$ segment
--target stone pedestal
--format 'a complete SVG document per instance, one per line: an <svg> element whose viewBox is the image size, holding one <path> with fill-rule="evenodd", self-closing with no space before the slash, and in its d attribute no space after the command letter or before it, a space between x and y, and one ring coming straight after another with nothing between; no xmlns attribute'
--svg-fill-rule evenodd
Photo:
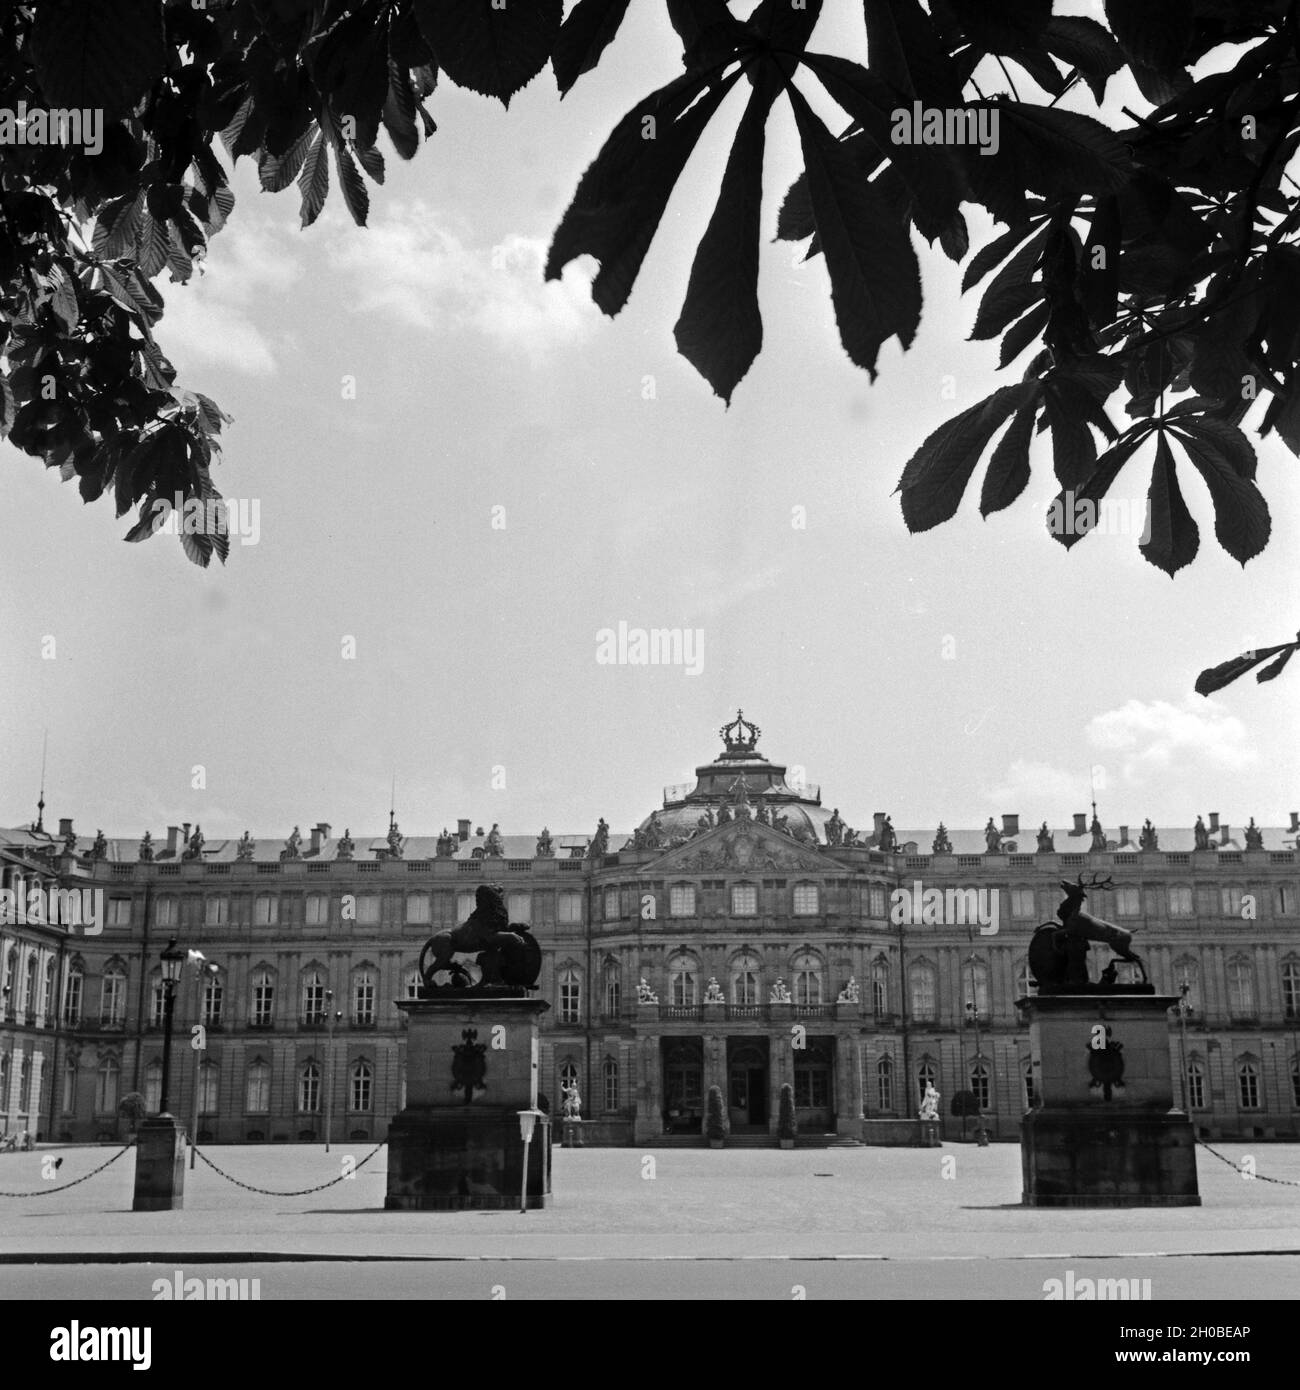
<svg viewBox="0 0 1300 1390"><path fill-rule="evenodd" d="M1102 1207L1199 1205L1193 1127L1187 1115L1174 1106L1167 1011L1178 1002L1175 996L1132 994L1037 995L1016 1001L1029 1024L1034 1090L1039 1104L1024 1117L1021 1137L1024 1204L1031 1206Z"/></svg>
<svg viewBox="0 0 1300 1390"><path fill-rule="evenodd" d="M407 1106L391 1122L388 1134L389 1158L386 1210L429 1210L520 1209L523 1194L524 1148L518 1111L537 1108L538 1017L551 1006L544 1001L527 998L446 996L396 1003L407 1016ZM527 1207L545 1208L551 1194L551 1134L549 1117L539 1115L528 1151Z"/></svg>
<svg viewBox="0 0 1300 1390"><path fill-rule="evenodd" d="M160 1115L143 1120L137 1133L133 1211L151 1211L181 1209L183 1205L184 1184L185 1132L170 1115Z"/></svg>
<svg viewBox="0 0 1300 1390"><path fill-rule="evenodd" d="M583 1130L583 1120L570 1118L561 1118L562 1147L584 1147Z"/></svg>

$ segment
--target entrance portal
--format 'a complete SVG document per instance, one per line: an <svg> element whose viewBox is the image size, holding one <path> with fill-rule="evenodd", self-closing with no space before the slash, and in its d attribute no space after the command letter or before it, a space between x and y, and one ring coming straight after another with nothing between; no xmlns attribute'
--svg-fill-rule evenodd
<svg viewBox="0 0 1300 1390"><path fill-rule="evenodd" d="M768 1039L760 1038L728 1038L729 1119L732 1132L767 1133L769 1110L769 1068Z"/></svg>
<svg viewBox="0 0 1300 1390"><path fill-rule="evenodd" d="M662 1053L664 1088L664 1132L670 1134L698 1134L702 1132L703 1106L703 1039L696 1037L662 1039Z"/></svg>
<svg viewBox="0 0 1300 1390"><path fill-rule="evenodd" d="M805 1048L794 1053L794 1095L797 1120L801 1131L829 1133L833 1125L832 1115L834 1041L830 1038L807 1036Z"/></svg>

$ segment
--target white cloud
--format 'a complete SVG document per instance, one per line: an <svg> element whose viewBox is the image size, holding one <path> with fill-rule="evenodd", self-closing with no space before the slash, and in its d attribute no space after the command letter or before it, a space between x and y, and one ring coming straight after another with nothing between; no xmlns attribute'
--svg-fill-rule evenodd
<svg viewBox="0 0 1300 1390"><path fill-rule="evenodd" d="M1081 804L1087 788L1079 773L1062 770L1047 763L1024 759L1014 759L1003 782L989 789L987 796L991 803L1034 816L1047 817L1069 815L1075 803Z"/></svg>
<svg viewBox="0 0 1300 1390"><path fill-rule="evenodd" d="M441 334L467 328L527 353L535 365L543 364L554 349L590 335L601 317L590 300L589 283L572 267L560 282L543 281L546 245L538 239L511 234L493 247L472 248L439 221L431 207L420 202L388 205L365 232L340 224L329 250L332 266L354 274L356 282L353 303L359 310L385 313L410 326Z"/></svg>
<svg viewBox="0 0 1300 1390"><path fill-rule="evenodd" d="M159 328L159 339L164 351L181 365L191 362L209 363L251 375L264 375L277 371L274 344L254 322L248 306L271 295L286 293L302 275L300 260L285 244L285 230L266 220L242 220L238 210L227 226L213 238L208 258L187 284L173 284L165 274L155 282L163 293L167 307Z"/></svg>
<svg viewBox="0 0 1300 1390"><path fill-rule="evenodd" d="M1093 747L1118 754L1123 781L1139 787L1158 775L1173 771L1181 775L1197 768L1234 771L1259 761L1245 725L1220 705L1191 694L1179 705L1163 701L1145 702L1135 699L1118 708L1095 716L1087 727L1087 736Z"/></svg>

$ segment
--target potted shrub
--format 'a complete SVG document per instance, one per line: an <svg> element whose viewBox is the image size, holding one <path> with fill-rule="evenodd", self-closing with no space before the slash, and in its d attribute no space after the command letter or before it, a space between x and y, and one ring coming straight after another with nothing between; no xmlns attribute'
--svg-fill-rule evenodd
<svg viewBox="0 0 1300 1390"><path fill-rule="evenodd" d="M777 1133L779 1145L782 1149L793 1149L797 1131L797 1120L792 1086L786 1082L780 1089Z"/></svg>
<svg viewBox="0 0 1300 1390"><path fill-rule="evenodd" d="M722 1093L719 1087L715 1085L710 1087L707 1096L705 1129L710 1147L719 1148L724 1147L725 1131Z"/></svg>
<svg viewBox="0 0 1300 1390"><path fill-rule="evenodd" d="M122 1097L118 1107L118 1115L127 1121L129 1131L128 1143L135 1143L139 1126L148 1112L144 1096L138 1092L132 1092Z"/></svg>

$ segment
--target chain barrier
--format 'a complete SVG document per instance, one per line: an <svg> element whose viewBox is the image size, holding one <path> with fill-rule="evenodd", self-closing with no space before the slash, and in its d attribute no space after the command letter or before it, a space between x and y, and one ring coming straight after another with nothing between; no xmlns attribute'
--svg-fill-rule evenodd
<svg viewBox="0 0 1300 1390"><path fill-rule="evenodd" d="M64 1190L75 1186L103 1171L132 1147L128 1144L110 1157L107 1161L83 1176L62 1184L24 1192L16 1192L0 1191L0 1197L15 1198L37 1197Z"/></svg>
<svg viewBox="0 0 1300 1390"><path fill-rule="evenodd" d="M1203 1140L1197 1139L1198 1145L1232 1168L1240 1174L1245 1174L1245 1170L1226 1156L1219 1153ZM1252 1173L1248 1175L1252 1180L1271 1183L1279 1185L1300 1186L1300 1181L1266 1176L1266 1175Z"/></svg>
<svg viewBox="0 0 1300 1390"><path fill-rule="evenodd" d="M351 1170L321 1184L304 1189L289 1191L266 1189L245 1183L222 1170L206 1156L204 1152L195 1147L196 1154L208 1167L234 1185L254 1193L284 1197L289 1197L309 1195L326 1189L352 1176L385 1146L386 1141L382 1141Z"/></svg>

